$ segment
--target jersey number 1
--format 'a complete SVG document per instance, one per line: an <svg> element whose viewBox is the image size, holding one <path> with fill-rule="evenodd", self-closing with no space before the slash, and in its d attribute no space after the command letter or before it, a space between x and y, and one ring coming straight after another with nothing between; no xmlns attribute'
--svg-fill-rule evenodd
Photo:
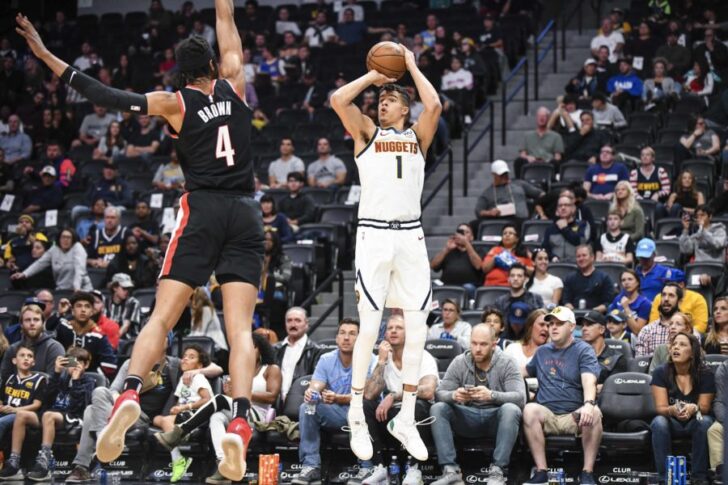
<svg viewBox="0 0 728 485"><path fill-rule="evenodd" d="M225 158L227 166L233 166L235 163L234 157L235 151L231 143L228 125L223 125L219 127L218 132L216 148L216 158Z"/></svg>
<svg viewBox="0 0 728 485"><path fill-rule="evenodd" d="M402 156L398 155L397 157L396 155L397 165L397 177L398 179L402 179Z"/></svg>

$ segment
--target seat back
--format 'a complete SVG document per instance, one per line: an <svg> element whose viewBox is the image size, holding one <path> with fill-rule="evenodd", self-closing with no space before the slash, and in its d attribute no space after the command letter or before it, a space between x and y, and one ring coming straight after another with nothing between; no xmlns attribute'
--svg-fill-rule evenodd
<svg viewBox="0 0 728 485"><path fill-rule="evenodd" d="M26 298L32 295L25 291L6 291L0 295L0 314L9 313L14 313L19 312Z"/></svg>
<svg viewBox="0 0 728 485"><path fill-rule="evenodd" d="M643 356L635 357L629 360L627 364L627 368L629 372L638 373L643 373L647 374L649 372L649 368L652 357L652 354L647 356Z"/></svg>
<svg viewBox="0 0 728 485"><path fill-rule="evenodd" d="M446 299L451 299L457 302L461 309L465 308L467 305L467 292L462 286L448 285L444 286L432 286L432 300L438 302L442 306L443 301Z"/></svg>
<svg viewBox="0 0 728 485"><path fill-rule="evenodd" d="M297 379L292 383L286 398L283 408L283 414L292 420L297 421L299 420L299 410L304 401L304 393L308 388L312 375L306 375Z"/></svg>
<svg viewBox="0 0 728 485"><path fill-rule="evenodd" d="M707 274L713 277L718 277L724 272L724 266L719 263L699 262L701 263L688 263L685 267L686 282L688 286L701 286L698 277L702 274Z"/></svg>
<svg viewBox="0 0 728 485"><path fill-rule="evenodd" d="M564 182L583 181L587 170L589 166L589 164L585 162L569 162L560 164L560 180Z"/></svg>
<svg viewBox="0 0 728 485"><path fill-rule="evenodd" d="M521 237L524 243L529 243L534 242L539 244L543 243L546 230L553 224L551 221L537 220L529 220L523 222L522 229L522 233Z"/></svg>
<svg viewBox="0 0 728 485"><path fill-rule="evenodd" d="M584 206L589 208L593 216L595 221L606 221L610 206L610 202L605 200L589 199L583 203Z"/></svg>
<svg viewBox="0 0 728 485"><path fill-rule="evenodd" d="M618 263L603 263L596 263L595 265L596 269L600 270L608 275L616 287L618 288L622 272L627 268L624 264Z"/></svg>
<svg viewBox="0 0 728 485"><path fill-rule="evenodd" d="M681 255L679 243L677 240L655 240L656 248L656 261L661 262L666 261L675 264L680 260Z"/></svg>
<svg viewBox="0 0 728 485"><path fill-rule="evenodd" d="M677 239L682 231L682 220L679 218L662 218L656 222L655 235L655 240L666 240Z"/></svg>
<svg viewBox="0 0 728 485"><path fill-rule="evenodd" d="M437 361L439 371L445 371L454 358L463 352L462 348L457 341L448 339L432 339L426 341L425 348Z"/></svg>
<svg viewBox="0 0 728 485"><path fill-rule="evenodd" d="M521 171L521 179L540 187L545 191L549 190L551 181L554 177L554 166L549 163L530 163L522 166Z"/></svg>
<svg viewBox="0 0 728 485"><path fill-rule="evenodd" d="M214 358L215 345L213 340L209 337L205 336L187 336L182 338L181 344L180 346L179 336L174 339L170 347L170 355L181 358L185 348L189 345L198 345L206 352L211 359Z"/></svg>
<svg viewBox="0 0 728 485"><path fill-rule="evenodd" d="M476 290L474 309L482 309L489 305L493 305L498 297L509 294L510 293L510 289L506 287L481 287Z"/></svg>
<svg viewBox="0 0 728 485"><path fill-rule="evenodd" d="M705 356L705 361L706 365L710 367L715 372L719 366L728 360L728 355L716 354L709 354Z"/></svg>
<svg viewBox="0 0 728 485"><path fill-rule="evenodd" d="M626 372L610 376L605 382L600 395L599 406L606 420L614 422L631 419L650 420L655 416L656 412L650 386L651 377L643 373L635 372Z"/></svg>
<svg viewBox="0 0 728 485"><path fill-rule="evenodd" d="M572 263L551 263L548 268L548 273L558 277L564 282L567 278L567 277L579 270L576 265Z"/></svg>
<svg viewBox="0 0 728 485"><path fill-rule="evenodd" d="M608 338L610 339L605 339L605 345L611 349L617 350L622 353L625 363L632 359L633 355L633 351L630 344L622 340L614 339Z"/></svg>
<svg viewBox="0 0 728 485"><path fill-rule="evenodd" d="M503 228L508 224L514 224L516 221L508 220L502 220L482 220L479 224L477 234L477 240L497 243L501 242Z"/></svg>
<svg viewBox="0 0 728 485"><path fill-rule="evenodd" d="M481 322L482 310L467 310L460 313L460 319L469 323L472 325L475 325Z"/></svg>

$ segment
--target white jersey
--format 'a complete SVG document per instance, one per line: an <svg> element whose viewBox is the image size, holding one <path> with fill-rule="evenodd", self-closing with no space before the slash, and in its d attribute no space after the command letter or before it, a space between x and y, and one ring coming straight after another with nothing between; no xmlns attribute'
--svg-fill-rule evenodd
<svg viewBox="0 0 728 485"><path fill-rule="evenodd" d="M425 159L418 142L416 133L410 128L400 132L393 128L378 128L369 143L356 157L361 187L361 194L358 212L359 220L366 219L372 221L399 221L403 222L418 221L421 215L421 199L425 175Z"/></svg>

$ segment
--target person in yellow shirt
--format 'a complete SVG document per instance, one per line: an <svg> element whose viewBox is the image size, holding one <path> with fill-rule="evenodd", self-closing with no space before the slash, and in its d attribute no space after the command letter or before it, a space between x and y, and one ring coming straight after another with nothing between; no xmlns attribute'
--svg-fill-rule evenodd
<svg viewBox="0 0 728 485"><path fill-rule="evenodd" d="M10 271L22 271L32 264L33 260L31 253L33 242L37 240L47 243L48 239L43 233L34 231L34 219L29 215L24 215L19 216L15 231L16 236L9 240L4 246L3 259L5 260L6 266Z"/></svg>
<svg viewBox="0 0 728 485"><path fill-rule="evenodd" d="M707 303L704 297L699 293L693 290L685 288L684 282L679 282L680 286L684 288L684 297L680 302L678 307L680 312L690 314L692 318L694 329L702 333L707 333L708 320L709 316ZM653 301L649 318L649 322L659 319L659 315L658 311L661 301L661 296L659 293Z"/></svg>

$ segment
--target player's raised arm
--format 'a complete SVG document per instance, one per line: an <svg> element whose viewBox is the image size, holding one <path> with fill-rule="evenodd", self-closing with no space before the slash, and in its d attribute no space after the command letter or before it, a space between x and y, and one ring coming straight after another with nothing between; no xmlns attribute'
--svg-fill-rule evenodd
<svg viewBox="0 0 728 485"><path fill-rule="evenodd" d="M330 101L332 107L338 115L347 131L353 136L356 143L367 142L374 132L376 127L374 123L368 116L364 115L354 101L359 94L371 85L381 86L385 84L396 82L396 80L388 77L374 70L373 70L336 90L331 96Z"/></svg>
<svg viewBox="0 0 728 485"><path fill-rule="evenodd" d="M416 62L414 55L411 51L403 46L405 53L405 58L406 66L414 81L419 96L423 104L424 108L416 124L412 127L417 135L424 156L427 153L438 127L438 123L442 108L439 96L436 90L419 69Z"/></svg>
<svg viewBox="0 0 728 485"><path fill-rule="evenodd" d="M242 42L237 28L234 21L234 5L233 0L215 0L216 18L216 29L217 41L220 51L220 73L221 77L229 80L240 97L245 100L245 78L243 66L243 57Z"/></svg>

